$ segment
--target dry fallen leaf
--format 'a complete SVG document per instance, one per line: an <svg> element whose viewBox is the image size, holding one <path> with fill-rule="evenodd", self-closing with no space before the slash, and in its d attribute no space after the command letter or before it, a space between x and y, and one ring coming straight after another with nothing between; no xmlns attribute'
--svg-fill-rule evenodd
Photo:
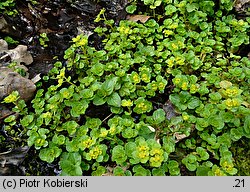
<svg viewBox="0 0 250 192"><path fill-rule="evenodd" d="M151 16L141 15L129 15L127 16L127 20L128 20L136 22L140 21L141 23L145 23L150 17Z"/></svg>
<svg viewBox="0 0 250 192"><path fill-rule="evenodd" d="M174 137L175 136L177 140L176 139L176 143L183 139L187 137L188 136L184 134L174 133Z"/></svg>
<svg viewBox="0 0 250 192"><path fill-rule="evenodd" d="M40 73L38 74L33 78L31 80L34 84L41 80Z"/></svg>

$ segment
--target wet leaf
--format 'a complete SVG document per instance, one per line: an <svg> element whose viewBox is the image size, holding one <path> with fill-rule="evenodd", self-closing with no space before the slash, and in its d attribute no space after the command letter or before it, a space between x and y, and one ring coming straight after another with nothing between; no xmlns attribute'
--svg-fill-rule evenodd
<svg viewBox="0 0 250 192"><path fill-rule="evenodd" d="M164 110L162 109L156 109L158 110L154 111L153 116L154 121L158 124L162 122L166 119L166 114Z"/></svg>
<svg viewBox="0 0 250 192"><path fill-rule="evenodd" d="M116 93L110 94L112 95L108 97L107 102L109 105L116 107L120 107L121 105L121 98L118 93L114 92Z"/></svg>
<svg viewBox="0 0 250 192"><path fill-rule="evenodd" d="M135 5L130 5L126 7L126 11L131 14L135 12L137 8L137 6Z"/></svg>

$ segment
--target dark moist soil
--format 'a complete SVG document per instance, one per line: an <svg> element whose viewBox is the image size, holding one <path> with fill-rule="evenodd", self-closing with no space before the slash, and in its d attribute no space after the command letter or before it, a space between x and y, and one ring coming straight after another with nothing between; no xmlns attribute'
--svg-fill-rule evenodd
<svg viewBox="0 0 250 192"><path fill-rule="evenodd" d="M83 0L56 0L52 1L42 0L37 0L38 4L34 5L28 1L16 1L16 8L19 14L14 17L5 15L3 16L9 25L10 31L6 34L0 33L0 38L7 36L19 41L19 44L23 44L28 46L28 48L34 59L33 64L29 66L29 72L31 78L40 73L45 74L52 68L54 62L53 58L56 57L60 60L63 60L64 51L70 46L71 40L74 37L79 33L79 30L87 33L94 30L98 24L93 21L104 6L107 11L106 17L109 19L114 19L117 24L120 20L126 18L126 13L124 9L127 3L127 0L101 0L97 1ZM49 39L46 49L39 44L39 35L42 33L46 33ZM94 35L91 38L94 45L97 45Z"/></svg>

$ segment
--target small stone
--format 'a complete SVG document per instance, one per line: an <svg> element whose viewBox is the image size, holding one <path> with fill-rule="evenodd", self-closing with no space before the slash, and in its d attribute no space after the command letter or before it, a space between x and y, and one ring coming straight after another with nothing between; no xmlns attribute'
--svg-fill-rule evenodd
<svg viewBox="0 0 250 192"><path fill-rule="evenodd" d="M8 50L8 45L6 41L2 39L0 39L0 52L2 52Z"/></svg>
<svg viewBox="0 0 250 192"><path fill-rule="evenodd" d="M12 63L13 61L17 62L17 64L23 63L27 65L29 65L33 62L33 58L29 52L27 50L27 46L23 45L19 45L14 49L8 50L8 47L7 42L2 39L0 39L0 53L1 57L0 58L0 63L4 58L9 57L10 57ZM3 63L2 64L3 66Z"/></svg>
<svg viewBox="0 0 250 192"><path fill-rule="evenodd" d="M1 67L0 70L0 100L12 93L14 91L18 91L21 99L28 101L32 99L36 90L36 87L34 83L29 79L23 77L19 74L16 72L14 72L10 69L6 67Z"/></svg>

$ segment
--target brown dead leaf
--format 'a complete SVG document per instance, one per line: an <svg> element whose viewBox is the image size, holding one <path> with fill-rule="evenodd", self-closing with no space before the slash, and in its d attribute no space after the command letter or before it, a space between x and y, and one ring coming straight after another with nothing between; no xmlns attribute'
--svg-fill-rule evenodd
<svg viewBox="0 0 250 192"><path fill-rule="evenodd" d="M141 23L145 23L147 21L149 21L147 20L151 17L150 16L142 15L128 15L127 17L127 21L128 20L136 22L140 21Z"/></svg>
<svg viewBox="0 0 250 192"><path fill-rule="evenodd" d="M188 136L184 134L174 133L174 137L175 136L177 140L176 139L176 143L183 139L187 137Z"/></svg>

